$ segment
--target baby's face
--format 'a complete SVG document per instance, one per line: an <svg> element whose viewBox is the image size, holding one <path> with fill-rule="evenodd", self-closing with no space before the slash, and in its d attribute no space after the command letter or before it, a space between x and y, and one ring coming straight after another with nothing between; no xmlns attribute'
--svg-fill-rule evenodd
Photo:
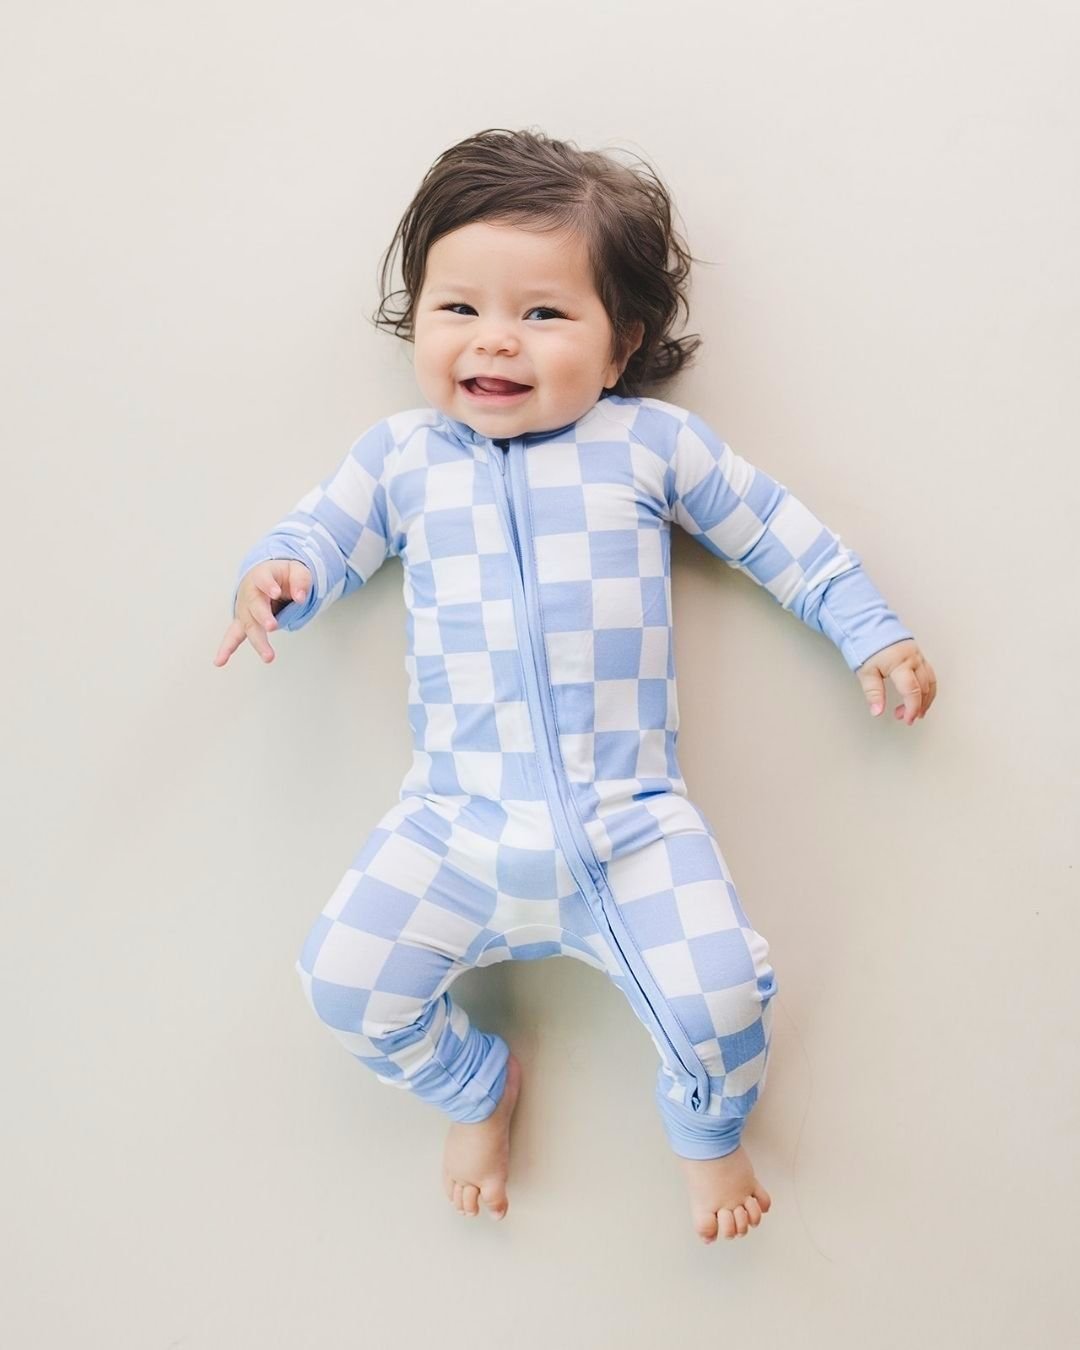
<svg viewBox="0 0 1080 1350"><path fill-rule="evenodd" d="M424 280L414 310L414 364L418 383L429 404L494 439L559 428L581 417L619 377L622 368L613 360L611 323L592 282L584 242L578 235L536 233L522 228L483 221L471 223L439 238L428 251ZM474 392L465 382L476 376L492 376L529 386L525 391L512 394Z"/></svg>

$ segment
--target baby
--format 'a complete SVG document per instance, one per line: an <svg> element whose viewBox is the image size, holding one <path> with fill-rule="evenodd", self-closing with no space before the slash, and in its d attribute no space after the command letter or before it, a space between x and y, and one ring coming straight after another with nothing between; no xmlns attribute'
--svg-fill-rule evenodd
<svg viewBox="0 0 1080 1350"><path fill-rule="evenodd" d="M670 335L692 259L672 226L670 196L654 173L534 132L493 129L468 138L437 157L401 220L383 265L378 322L414 344L416 381L428 405L390 415L365 430L335 469L243 557L218 666L247 639L267 663L275 658L266 634L299 628L340 597L364 585L390 555L401 557L407 618L408 714L415 750L397 799L366 839L312 927L295 966L314 1012L376 1077L441 1108L451 1120L443 1157L444 1192L461 1215L506 1215L510 1125L522 1073L504 1038L474 1026L449 989L465 970L504 961L571 955L609 974L649 1033L659 1057L654 1094L664 1132L686 1175L694 1230L704 1242L745 1235L772 1203L739 1140L765 1082L776 981L765 940L750 924L709 821L688 796L676 757L678 711L671 627L670 534L674 522L838 647L876 715L884 710L886 676L904 699L895 715L911 726L935 699L935 672L848 548L781 484L740 457L694 412L641 392L679 373L700 342ZM400 240L405 308L391 317L385 278Z"/></svg>

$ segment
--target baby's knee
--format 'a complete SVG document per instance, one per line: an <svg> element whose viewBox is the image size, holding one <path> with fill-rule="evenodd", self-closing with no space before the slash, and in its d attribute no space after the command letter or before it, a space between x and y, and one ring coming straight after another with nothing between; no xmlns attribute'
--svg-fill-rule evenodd
<svg viewBox="0 0 1080 1350"><path fill-rule="evenodd" d="M701 1038L707 1045L713 1043L727 1061L740 1063L763 1051L768 1045L772 1018L770 1004L776 990L775 978L771 974L754 981L745 982L705 995L710 1025L701 1027Z"/></svg>

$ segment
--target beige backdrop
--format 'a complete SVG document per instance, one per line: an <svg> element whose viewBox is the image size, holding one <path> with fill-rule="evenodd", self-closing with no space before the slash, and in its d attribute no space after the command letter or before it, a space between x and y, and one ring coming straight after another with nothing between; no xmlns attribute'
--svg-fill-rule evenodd
<svg viewBox="0 0 1080 1350"><path fill-rule="evenodd" d="M1071 1344L1077 1198L1077 535L1077 15L1066 3L868 3L448 5L140 4L25 6L7 27L3 68L7 609L3 997L4 1342L15 1347L195 1348L656 1346L969 1347ZM450 142L486 126L525 127L647 155L669 182L695 255L690 329L706 339L696 368L665 395L703 414L736 450L786 483L855 549L937 669L939 699L912 729L871 716L838 651L682 534L674 542L682 765L692 794L714 824L750 916L768 939L780 986L769 1085L745 1137L774 1209L743 1241L701 1245L653 1101L654 1048L615 987L572 959L470 972L454 990L477 1021L505 1035L525 1065L505 1224L460 1219L438 1184L445 1118L356 1066L305 1003L292 961L356 847L395 797L409 758L400 562L297 634L278 634L270 667L245 645L224 670L213 666L239 557L380 416L419 404L408 347L371 327L377 260L424 169Z"/></svg>

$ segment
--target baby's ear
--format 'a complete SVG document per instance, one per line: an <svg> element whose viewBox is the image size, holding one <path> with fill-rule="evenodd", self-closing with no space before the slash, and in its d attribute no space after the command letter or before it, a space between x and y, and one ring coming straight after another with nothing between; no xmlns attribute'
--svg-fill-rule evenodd
<svg viewBox="0 0 1080 1350"><path fill-rule="evenodd" d="M645 328L643 321L639 320L634 323L631 335L622 352L620 363L620 376L631 356L640 346L643 340Z"/></svg>

